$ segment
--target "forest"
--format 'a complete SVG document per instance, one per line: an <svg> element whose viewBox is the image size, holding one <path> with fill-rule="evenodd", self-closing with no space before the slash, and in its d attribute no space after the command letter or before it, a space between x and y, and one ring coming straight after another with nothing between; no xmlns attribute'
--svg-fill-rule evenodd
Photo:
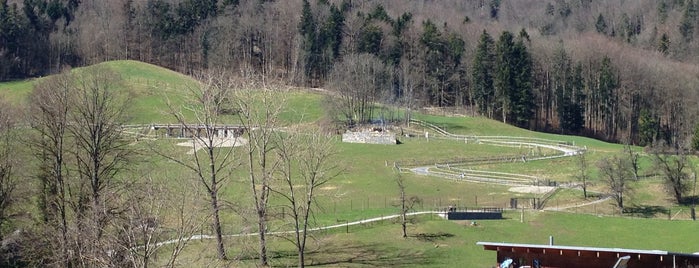
<svg viewBox="0 0 699 268"><path fill-rule="evenodd" d="M128 59L150 63L188 74L206 70L225 70L246 75L253 73L288 85L323 88L357 100L335 117L347 119L348 124L372 120L372 104L379 103L408 110L429 107L437 107L495 119L524 128L548 132L583 135L610 141L644 146L660 143L686 148L692 147L697 125L699 96L695 88L699 81L699 19L695 0L594 1L590 0L473 0L414 0L142 0L0 0L0 82L55 74L66 67L78 67L111 60Z"/></svg>

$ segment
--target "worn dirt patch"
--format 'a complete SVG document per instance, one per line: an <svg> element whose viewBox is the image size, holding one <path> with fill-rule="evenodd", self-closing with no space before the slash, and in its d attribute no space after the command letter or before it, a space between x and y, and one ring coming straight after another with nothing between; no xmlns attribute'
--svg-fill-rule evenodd
<svg viewBox="0 0 699 268"><path fill-rule="evenodd" d="M238 137L238 138L229 137L227 138L214 138L212 143L214 147L235 147L242 146L247 144L247 140L243 138ZM190 139L189 141L185 142L178 143L177 146L192 147L192 150L188 151L187 154L192 154L199 149L206 148L205 142L199 139Z"/></svg>
<svg viewBox="0 0 699 268"><path fill-rule="evenodd" d="M510 192L523 193L525 193L544 194L554 190L555 188L556 187L544 186L522 186L518 187L512 187L508 189Z"/></svg>

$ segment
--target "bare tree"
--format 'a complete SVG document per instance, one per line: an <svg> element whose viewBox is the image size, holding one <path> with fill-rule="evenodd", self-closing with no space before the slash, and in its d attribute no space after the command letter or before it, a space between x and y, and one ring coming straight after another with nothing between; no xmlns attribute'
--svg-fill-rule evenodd
<svg viewBox="0 0 699 268"><path fill-rule="evenodd" d="M126 91L119 91L120 78L107 69L96 68L74 76L75 89L69 97L70 109L67 117L69 123L66 129L74 141L70 153L75 160L75 168L79 182L73 190L76 195L72 205L76 210L77 229L76 239L79 259L83 266L107 265L113 261L108 252L114 250L115 245L108 243L109 239L103 239L112 222L121 211L121 197L127 185L116 176L124 171L133 152L127 145L127 141L123 136L121 127L125 119L128 97L118 94ZM116 235L110 232L109 236Z"/></svg>
<svg viewBox="0 0 699 268"><path fill-rule="evenodd" d="M298 258L298 267L305 267L306 242L309 235L310 222L313 212L313 206L316 201L318 188L337 175L337 169L335 163L336 150L332 140L327 136L322 134L318 129L309 133L280 133L277 139L278 145L276 152L283 163L279 169L284 185L273 191L281 195L286 200L294 229L294 235L291 241L296 247Z"/></svg>
<svg viewBox="0 0 699 268"><path fill-rule="evenodd" d="M18 157L14 156L16 152L16 135L13 131L17 114L11 106L2 100L0 100L0 240L4 239L5 235L3 231L7 229L7 226L18 214L12 211L20 198L17 189L19 182L14 171L18 164Z"/></svg>
<svg viewBox="0 0 699 268"><path fill-rule="evenodd" d="M584 198L588 198L587 189L589 185L589 182L588 163L586 159L586 152L582 151L576 155L576 160L578 169L578 173L574 177L581 183L581 187L583 191Z"/></svg>
<svg viewBox="0 0 699 268"><path fill-rule="evenodd" d="M121 126L125 117L128 98L118 94L121 79L105 68L96 68L76 74L67 73L37 85L31 96L31 125L38 135L30 141L31 147L39 162L37 175L41 184L40 205L45 235L40 237L44 244L36 247L43 247L47 245L51 248L49 256L37 256L45 266L99 266L112 265L117 260L109 253L117 247L113 226L122 206L122 195L129 187L118 176L130 160L131 151L122 135Z"/></svg>
<svg viewBox="0 0 699 268"><path fill-rule="evenodd" d="M224 245L220 215L222 204L219 194L220 189L224 186L231 173L238 166L233 151L238 139L231 137L225 137L234 144L224 147L220 146L224 141L224 137L219 137L218 128L223 122L227 98L233 85L224 72L215 72L201 73L198 78L199 83L188 87L189 95L183 110L170 105L171 113L185 132L191 135L192 140L193 152L190 159L183 159L159 153L193 172L197 180L207 193L209 202L213 229L216 239L218 258L222 260L227 259Z"/></svg>
<svg viewBox="0 0 699 268"><path fill-rule="evenodd" d="M400 170L398 170L396 176L396 182L398 186L400 191L401 221L402 236L403 238L407 238L407 217L406 215L408 211L408 209L406 205L406 197L405 190L406 186L401 174L400 175Z"/></svg>
<svg viewBox="0 0 699 268"><path fill-rule="evenodd" d="M407 60L402 60L398 72L398 78L400 82L402 90L401 94L400 102L404 107L405 111L404 120L404 124L408 125L412 117L412 112L416 105L415 102L415 91L418 86L419 75L415 72L415 67L410 64Z"/></svg>
<svg viewBox="0 0 699 268"><path fill-rule="evenodd" d="M676 155L670 155L659 152L654 152L653 155L654 164L655 168L661 172L664 182L665 187L668 192L672 194L678 204L683 204L683 198L687 192L691 189L692 180L690 174L690 170L689 162L684 152L678 150Z"/></svg>
<svg viewBox="0 0 699 268"><path fill-rule="evenodd" d="M340 114L336 115L341 121L345 121L349 125L368 122L372 118L373 112L373 104L380 99L381 95L387 90L390 82L389 76L392 72L377 58L369 54L352 54L344 57L343 61L336 64L329 76L328 86L335 94L333 99L337 102L338 111Z"/></svg>
<svg viewBox="0 0 699 268"><path fill-rule="evenodd" d="M626 195L628 195L631 190L630 182L632 175L626 158L614 156L603 159L598 163L599 173L603 180L607 185L608 190L615 201L617 206L620 210L623 214L624 206L624 199Z"/></svg>
<svg viewBox="0 0 699 268"><path fill-rule="evenodd" d="M69 74L64 74L50 77L36 85L30 96L29 118L32 128L38 134L29 139L30 148L39 162L37 177L40 183L39 194L39 206L43 223L48 227L55 230L58 235L58 239L47 243L54 255L46 257L59 264L66 267L72 261L68 254L68 228L69 220L67 215L69 208L66 160L67 127L68 123L69 97L73 88L73 81Z"/></svg>
<svg viewBox="0 0 699 268"><path fill-rule="evenodd" d="M166 212L165 208L166 204L162 196L167 195L167 189L159 185L149 176L142 181L136 183L134 190L127 192L127 197L131 202L128 203L120 223L121 227L119 238L121 246L120 251L127 253L125 257L133 267L148 267L152 257L158 248L158 239L161 232L161 225L164 218L162 214Z"/></svg>
<svg viewBox="0 0 699 268"><path fill-rule="evenodd" d="M187 245L194 234L199 231L205 221L201 220L201 216L198 210L191 208L200 206L204 199L200 192L188 190L198 187L197 182L176 175L168 176L168 185L159 182L150 175L151 171L143 170L147 175L142 177L127 194L128 202L124 215L120 218L119 241L125 262L134 267L140 267L147 268L158 257L157 253L167 249L166 256L158 258L160 263L165 263L165 267L174 267L183 248Z"/></svg>
<svg viewBox="0 0 699 268"><path fill-rule="evenodd" d="M268 204L273 176L281 164L280 159L272 157L276 148L277 128L280 127L279 118L285 103L284 92L272 88L267 85L248 85L235 91L233 100L236 105L240 122L246 130L245 135L248 141L246 148L247 168L258 228L259 248L259 266L268 266L267 244L268 212Z"/></svg>
<svg viewBox="0 0 699 268"><path fill-rule="evenodd" d="M402 237L407 239L407 226L408 222L407 213L411 211L415 205L419 205L422 201L418 196L412 196L408 197L405 192L406 186L405 180L402 175L398 166L395 166L395 172L396 170L395 179L400 192L399 207L400 205Z"/></svg>
<svg viewBox="0 0 699 268"><path fill-rule="evenodd" d="M634 150L631 145L627 144L624 147L624 151L627 156L630 169L633 175L634 180L638 180L639 179L638 175L639 171L639 156L638 152L634 151Z"/></svg>

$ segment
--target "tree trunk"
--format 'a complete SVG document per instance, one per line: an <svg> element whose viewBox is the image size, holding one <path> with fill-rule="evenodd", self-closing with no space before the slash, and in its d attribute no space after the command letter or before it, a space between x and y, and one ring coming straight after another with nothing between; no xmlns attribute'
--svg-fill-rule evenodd
<svg viewBox="0 0 699 268"><path fill-rule="evenodd" d="M259 238L259 262L260 266L264 267L268 266L268 261L266 245L266 220L264 219L266 216L266 212L262 209L258 209L258 216L261 220L258 220L258 224L259 232L258 230Z"/></svg>
<svg viewBox="0 0 699 268"><path fill-rule="evenodd" d="M210 194L211 196L211 202L213 213L213 226L216 238L217 245L218 257L221 260L226 260L226 256L225 252L224 245L222 238L222 229L220 221L219 212L219 207L217 195L217 191L215 187L212 187L213 189Z"/></svg>

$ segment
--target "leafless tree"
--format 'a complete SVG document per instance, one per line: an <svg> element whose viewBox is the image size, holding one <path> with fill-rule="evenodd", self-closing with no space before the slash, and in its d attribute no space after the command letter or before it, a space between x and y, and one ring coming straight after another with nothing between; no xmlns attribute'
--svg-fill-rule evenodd
<svg viewBox="0 0 699 268"><path fill-rule="evenodd" d="M15 170L18 165L19 157L16 156L17 149L16 144L17 136L13 130L15 123L15 118L19 115L10 105L3 100L0 100L0 240L4 238L6 234L2 231L9 229L7 227L18 214L14 210L16 204L20 198L17 187L19 183Z"/></svg>
<svg viewBox="0 0 699 268"><path fill-rule="evenodd" d="M268 213L268 206L274 174L282 163L278 158L272 157L277 146L276 142L278 127L280 127L279 117L285 105L284 92L280 89L275 89L265 84L258 85L252 84L236 89L233 100L237 108L237 115L242 126L247 130L244 135L248 141L246 147L247 169L258 227L259 249L259 266L268 266L267 243Z"/></svg>
<svg viewBox="0 0 699 268"><path fill-rule="evenodd" d="M220 216L222 201L219 195L219 191L223 187L238 163L234 155L234 148L238 139L234 137L225 137L234 143L225 147L219 146L224 142L224 138L219 136L217 127L224 123L224 116L223 112L227 110L226 104L229 100L228 96L233 85L231 80L227 76L225 72L217 71L203 73L198 76L199 83L187 87L189 91L183 109L170 104L171 113L185 132L191 135L193 151L190 159L186 159L161 153L160 154L176 162L191 171L207 194L211 211L212 226L216 239L218 258L222 260L227 259L224 244Z"/></svg>
<svg viewBox="0 0 699 268"><path fill-rule="evenodd" d="M41 212L42 221L50 228L55 228L59 238L55 243L48 243L55 255L49 257L66 266L70 261L68 254L68 218L67 214L69 209L66 160L67 127L68 123L69 97L73 88L73 82L71 77L66 73L51 77L37 84L30 96L29 119L32 127L38 135L29 139L29 143L34 155L39 161L37 177L40 183L39 194L39 208Z"/></svg>
<svg viewBox="0 0 699 268"><path fill-rule="evenodd" d="M654 166L656 170L660 171L663 178L666 190L673 196L678 204L683 204L683 198L692 187L692 182L690 174L690 165L686 155L683 151L677 150L675 155L670 155L662 152L659 150L653 153Z"/></svg>
<svg viewBox="0 0 699 268"><path fill-rule="evenodd" d="M50 248L49 255L36 256L44 266L96 266L115 265L118 261L112 253L118 247L113 229L115 221L121 213L123 192L128 191L128 184L120 176L133 153L122 136L121 126L125 119L128 97L119 94L120 78L105 68L96 68L72 74L67 73L38 84L31 95L31 125L38 135L30 140L31 149L38 160L37 176L41 184L40 195L43 226L41 240L44 244L35 246Z"/></svg>
<svg viewBox="0 0 699 268"><path fill-rule="evenodd" d="M412 112L416 105L415 96L415 91L418 86L419 76L415 70L415 66L413 66L406 60L402 60L398 72L398 78L401 84L402 92L402 96L399 101L405 110L404 120L404 124L408 125L412 116Z"/></svg>
<svg viewBox="0 0 699 268"><path fill-rule="evenodd" d="M624 146L624 151L628 160L629 166L633 175L634 180L638 180L639 178L639 157L640 157L638 152L634 151L634 149L628 144Z"/></svg>
<svg viewBox="0 0 699 268"><path fill-rule="evenodd" d="M395 180L400 192L400 197L399 202L401 217L400 222L401 220L402 238L408 238L407 230L407 226L408 222L407 213L411 211L415 205L420 204L421 202L420 198L416 196L406 196L406 183L398 167L395 167L395 173L396 171Z"/></svg>
<svg viewBox="0 0 699 268"><path fill-rule="evenodd" d="M281 195L286 201L294 230L292 242L296 247L298 258L298 267L305 267L306 241L310 234L308 230L311 224L311 219L319 188L338 174L335 158L336 152L332 139L322 134L318 129L309 133L298 133L292 132L284 133L278 132L276 153L282 162L279 172L284 185L272 190Z"/></svg>
<svg viewBox="0 0 699 268"><path fill-rule="evenodd" d="M120 198L128 185L116 176L126 169L133 152L127 145L127 141L123 136L121 127L126 117L126 111L129 101L127 96L119 94L125 90L119 90L120 78L107 69L97 68L75 75L75 89L69 97L70 110L67 117L68 123L66 130L72 138L74 143L69 150L70 154L75 160L75 169L78 182L70 194L77 195L71 204L75 209L78 233L76 239L79 259L82 265L88 266L109 264L113 261L108 252L114 250L115 245L108 243L109 239L103 239L113 221L121 211L123 200ZM114 236L113 232L107 235Z"/></svg>
<svg viewBox="0 0 699 268"><path fill-rule="evenodd" d="M113 95L119 79L107 70L98 69L77 75L67 73L47 80L37 85L31 96L31 125L38 133L37 138L29 140L35 155L40 161L38 177L41 183L40 193L40 208L45 226L56 231L59 236L45 237L52 250L53 256L41 256L53 265L85 265L110 263L107 253L109 246L102 239L105 230L117 212L118 195L121 189L115 175L122 169L129 153L121 136L120 126L124 117L126 99ZM70 170L76 170L76 176L69 175Z"/></svg>
<svg viewBox="0 0 699 268"><path fill-rule="evenodd" d="M618 208L619 208L621 213L623 213L624 207L624 198L630 193L631 189L630 182L633 175L629 168L628 160L622 157L613 156L608 158L603 159L598 163L599 173L603 181L607 184L607 188L611 195L614 199Z"/></svg>
<svg viewBox="0 0 699 268"><path fill-rule="evenodd" d="M582 151L578 153L575 158L576 158L577 165L578 169L578 173L574 177L581 183L581 187L583 191L584 198L588 198L587 189L589 185L589 177L590 177L588 169L588 163L586 157L587 152Z"/></svg>
<svg viewBox="0 0 699 268"><path fill-rule="evenodd" d="M205 221L201 219L199 210L191 208L200 206L205 197L198 192L189 190L198 186L197 183L188 178L175 175L167 177L169 181L167 185L154 179L151 175L154 171L142 170L142 174L147 174L134 184L130 191L126 194L126 198L131 201L126 205L125 211L118 221L118 243L121 247L117 253L123 255L124 263L130 266L147 268L152 264L158 255L160 255L159 262L164 263L166 267L174 267L182 250L189 242L192 236L199 231Z"/></svg>
<svg viewBox="0 0 699 268"><path fill-rule="evenodd" d="M335 92L334 99L337 103L340 114L336 115L342 121L346 121L348 125L367 122L372 118L374 102L378 101L383 93L387 91L390 81L389 76L392 72L377 58L369 54L352 54L344 57L343 61L335 64L329 76L328 88Z"/></svg>

